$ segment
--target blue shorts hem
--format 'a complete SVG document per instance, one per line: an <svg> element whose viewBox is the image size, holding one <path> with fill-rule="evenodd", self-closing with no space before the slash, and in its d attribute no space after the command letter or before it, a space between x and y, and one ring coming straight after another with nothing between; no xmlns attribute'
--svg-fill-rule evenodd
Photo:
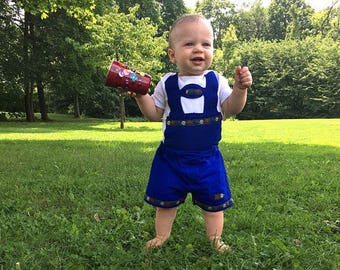
<svg viewBox="0 0 340 270"><path fill-rule="evenodd" d="M158 200L147 195L145 195L144 200L147 203L155 207L164 208L173 208L177 207L185 202L185 198L182 198L178 200L172 201L164 201ZM202 203L196 200L193 200L193 204L198 206L202 209L208 212L217 212L225 210L233 206L235 204L234 203L233 199L229 199L229 200L219 205L213 206Z"/></svg>
<svg viewBox="0 0 340 270"><path fill-rule="evenodd" d="M147 195L144 196L144 201L149 204L156 207L165 208L174 208L185 202L185 198L181 198L177 200L173 201L162 201L151 197Z"/></svg>
<svg viewBox="0 0 340 270"><path fill-rule="evenodd" d="M229 199L229 200L221 204L214 206L208 205L200 202L196 200L193 200L193 202L194 204L199 206L202 209L208 212L217 212L225 210L233 206L234 204L233 199Z"/></svg>

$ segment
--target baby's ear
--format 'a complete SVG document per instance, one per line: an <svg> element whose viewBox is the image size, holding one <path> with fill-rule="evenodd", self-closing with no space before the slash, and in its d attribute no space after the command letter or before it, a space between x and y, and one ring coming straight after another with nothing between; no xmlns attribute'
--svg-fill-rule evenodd
<svg viewBox="0 0 340 270"><path fill-rule="evenodd" d="M175 51L173 49L169 48L168 49L168 55L170 60L174 65L176 62L175 55Z"/></svg>

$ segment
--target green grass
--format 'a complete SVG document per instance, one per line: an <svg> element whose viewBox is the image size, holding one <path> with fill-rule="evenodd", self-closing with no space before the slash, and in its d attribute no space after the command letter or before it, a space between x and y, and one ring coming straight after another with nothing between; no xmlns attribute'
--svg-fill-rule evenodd
<svg viewBox="0 0 340 270"><path fill-rule="evenodd" d="M0 270L15 269L224 269L334 269L340 268L339 243L339 203L340 119L253 121L224 121L223 138L220 145L228 170L232 192L236 205L225 213L224 240L234 248L231 253L219 255L211 248L205 238L204 223L199 208L192 205L190 199L180 207L171 238L163 248L148 254L144 252L144 244L153 234L154 209L143 202L143 196L154 152L162 137L160 123L136 122L127 122L125 130L120 130L118 122L91 120L41 123L9 122L0 124Z"/></svg>

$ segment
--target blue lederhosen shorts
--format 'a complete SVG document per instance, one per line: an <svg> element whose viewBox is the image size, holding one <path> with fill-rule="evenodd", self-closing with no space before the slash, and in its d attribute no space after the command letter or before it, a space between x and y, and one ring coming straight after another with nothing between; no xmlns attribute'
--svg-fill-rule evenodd
<svg viewBox="0 0 340 270"><path fill-rule="evenodd" d="M232 206L233 202L229 188L228 179L222 156L217 146L213 146L211 149L202 151L186 151L171 149L167 148L162 142L156 152L152 165L149 180L146 191L145 201L154 206L164 208L171 208L176 207L184 202L188 193L192 194L193 203L197 205L204 210L211 212L221 211Z"/></svg>

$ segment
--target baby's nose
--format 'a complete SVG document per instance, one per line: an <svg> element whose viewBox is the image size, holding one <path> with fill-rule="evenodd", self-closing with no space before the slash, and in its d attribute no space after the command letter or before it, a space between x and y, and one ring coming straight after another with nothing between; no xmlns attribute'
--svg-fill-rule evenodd
<svg viewBox="0 0 340 270"><path fill-rule="evenodd" d="M203 46L200 44L196 44L194 47L194 51L199 51L197 52L203 51Z"/></svg>

